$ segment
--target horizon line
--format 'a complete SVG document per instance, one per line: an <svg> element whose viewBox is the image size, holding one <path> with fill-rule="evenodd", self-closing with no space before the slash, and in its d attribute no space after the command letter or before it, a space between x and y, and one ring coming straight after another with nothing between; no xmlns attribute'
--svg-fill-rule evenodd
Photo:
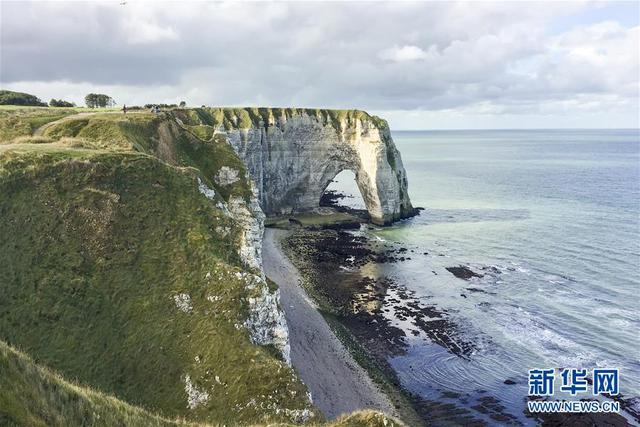
<svg viewBox="0 0 640 427"><path fill-rule="evenodd" d="M591 128L543 128L545 127L537 128L439 128L417 129L395 129L390 127L391 132L418 132L441 131L536 131L545 130L556 131L579 130L631 130L640 131L640 127L626 127L604 128L595 127Z"/></svg>

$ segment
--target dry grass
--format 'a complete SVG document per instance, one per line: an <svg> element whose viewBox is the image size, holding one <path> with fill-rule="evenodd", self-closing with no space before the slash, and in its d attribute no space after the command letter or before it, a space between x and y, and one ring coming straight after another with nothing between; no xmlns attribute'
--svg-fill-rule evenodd
<svg viewBox="0 0 640 427"><path fill-rule="evenodd" d="M53 141L52 139L47 137L41 136L21 136L15 138L8 142L10 144L41 144L52 143Z"/></svg>

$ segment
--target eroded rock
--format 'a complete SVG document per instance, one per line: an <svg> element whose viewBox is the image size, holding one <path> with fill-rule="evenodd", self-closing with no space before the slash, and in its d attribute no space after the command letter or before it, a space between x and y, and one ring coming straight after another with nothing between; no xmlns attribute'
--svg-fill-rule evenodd
<svg viewBox="0 0 640 427"><path fill-rule="evenodd" d="M247 129L219 130L226 133L229 142L245 164L257 188L261 206L266 215L284 215L311 210L318 207L323 192L336 175L344 170L352 170L372 221L379 224L384 224L415 214L407 190L407 179L400 155L394 144L387 123L364 114L357 118L347 118L337 121L328 121L319 116L304 113L276 116L271 113L268 124L261 120L259 125L254 124Z"/></svg>
<svg viewBox="0 0 640 427"><path fill-rule="evenodd" d="M222 166L214 178L216 183L219 185L226 186L233 184L239 180L239 171L235 169L226 166Z"/></svg>

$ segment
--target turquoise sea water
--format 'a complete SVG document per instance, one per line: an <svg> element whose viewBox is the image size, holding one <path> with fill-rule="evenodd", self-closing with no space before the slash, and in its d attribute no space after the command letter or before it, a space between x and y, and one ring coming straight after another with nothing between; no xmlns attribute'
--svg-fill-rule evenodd
<svg viewBox="0 0 640 427"><path fill-rule="evenodd" d="M390 276L414 292L425 303L447 312L465 338L474 342L477 348L469 358L461 358L419 336L410 338L409 352L390 361L405 386L427 398L440 399L444 390L466 396L485 392L498 398L506 410L529 424L521 416L527 391L527 370L534 368L584 368L605 367L621 369L621 393L626 397L640 396L640 198L640 138L637 130L518 130L510 131L424 131L392 133L409 178L409 190L413 205L426 208L421 215L384 229L367 231L372 237L398 243L419 253L430 252L428 257L413 256L410 261L382 266L377 274ZM486 275L467 282L456 278L443 268L463 264ZM505 378L516 381L516 385L504 385Z"/></svg>

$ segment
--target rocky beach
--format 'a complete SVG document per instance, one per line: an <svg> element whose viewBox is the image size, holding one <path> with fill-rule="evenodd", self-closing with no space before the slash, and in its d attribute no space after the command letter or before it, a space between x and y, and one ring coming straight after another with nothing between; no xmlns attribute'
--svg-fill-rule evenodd
<svg viewBox="0 0 640 427"><path fill-rule="evenodd" d="M310 329L306 319L316 319L309 314L299 315L301 304L287 304L291 293L305 299L309 309L325 318L321 325L330 327L332 335L339 337L342 343L337 352L324 358L319 370L332 358L331 364L357 361L366 371L364 381L361 370L357 369L360 385L353 388L346 376L346 383L316 386L317 374L309 374L308 370L314 359L307 356L296 359L296 339L292 338L293 363L310 389L315 403L322 409L324 403L335 406L328 397L346 393L350 398L341 400L337 407L357 401L366 407L382 409L392 401L395 412L410 425L468 425L473 426L496 425L582 425L586 422L598 425L627 426L633 417L611 414L553 415L535 416L525 411L513 412L487 390L478 389L473 394L442 390L437 398L426 397L404 386L392 362L393 358L405 356L419 340L426 346L444 349L452 357L470 362L474 355L492 345L490 337L465 333L456 317L420 296L390 275L385 277L384 265L398 265L411 261L430 264L434 258L447 259L443 253L421 251L417 248L371 238L365 231L375 229L366 222L365 213L337 204L348 196L330 191L323 198L323 205L360 218L360 224L346 228L342 226L304 227L294 221L290 222L287 230L267 228L265 235L263 253L266 273L281 286L284 312L294 338L297 330ZM462 265L452 265L428 272L433 275L448 275L468 283L461 289L460 297L465 298L470 294L496 295L474 280L497 274L495 267ZM313 333L315 343L298 344L300 355L311 348L334 348L334 342L327 345L321 335ZM363 389L371 390L370 377L376 388L373 396L387 395L389 401L363 401L358 397ZM517 389L522 386L521 380L505 375L502 387Z"/></svg>
<svg viewBox="0 0 640 427"><path fill-rule="evenodd" d="M295 291L307 294L334 332L346 344L343 351L349 351L392 399L405 420L411 420L411 425L426 425L434 422L438 425L486 425L482 418L474 416L473 412L452 401L459 397L454 394L444 395L442 400L427 400L404 389L388 360L392 357L404 354L408 347L408 335L430 341L445 348L458 357L466 357L473 352L474 344L463 339L452 322L448 320L447 313L423 303L409 290L392 279L371 277L365 273L379 264L403 262L414 257L430 256L407 248L372 242L361 236L340 230L307 230L298 228L292 231L267 229L263 252L266 274L275 273L272 263L277 252L277 263L294 264L286 269L300 288ZM496 421L508 421L512 418L497 401L489 396L479 396L476 407ZM289 312L294 308L286 303L287 292L283 290L283 308L291 329L298 329L299 318ZM320 406L307 377L302 373L302 377L312 391L314 402ZM300 371L306 370L296 365L294 343L292 342L293 365ZM347 389L331 390L331 393L352 393ZM280 281L288 280L281 275L279 280L273 279L284 289ZM320 401L325 399L325 391L321 391ZM302 366L309 364L309 359L303 359ZM367 388L368 381L356 388ZM323 342L318 348L326 347Z"/></svg>

